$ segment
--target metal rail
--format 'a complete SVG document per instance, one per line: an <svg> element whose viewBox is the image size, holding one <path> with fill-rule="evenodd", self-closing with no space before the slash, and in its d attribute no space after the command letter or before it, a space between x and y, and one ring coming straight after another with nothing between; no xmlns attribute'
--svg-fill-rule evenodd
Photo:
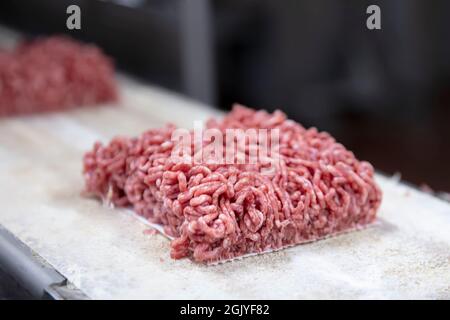
<svg viewBox="0 0 450 320"><path fill-rule="evenodd" d="M88 297L68 282L66 278L49 265L44 259L34 252L5 228L0 225L0 268L13 279L17 282L18 285L29 293L33 299L55 299L59 300L66 299L85 299Z"/></svg>

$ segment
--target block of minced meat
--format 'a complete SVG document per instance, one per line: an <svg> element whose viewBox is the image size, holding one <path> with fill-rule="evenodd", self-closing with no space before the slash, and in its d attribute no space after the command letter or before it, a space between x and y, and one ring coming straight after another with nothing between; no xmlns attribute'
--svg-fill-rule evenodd
<svg viewBox="0 0 450 320"><path fill-rule="evenodd" d="M265 111L257 111L236 105L230 113L221 120L211 119L204 127L222 135L223 139L214 138L224 146L219 153L230 148L226 136L229 131L243 129L277 131L277 161L271 162L272 170L266 170L268 161L260 160L252 163L235 161L210 161L201 157L199 161L179 161L174 152L178 145L175 137L178 129L172 124L160 129L152 129L135 138L117 137L105 146L98 142L84 157L84 174L87 192L116 206L130 207L151 222L163 226L165 234L171 237L171 257L177 259L187 257L199 262L214 263L247 255L268 252L361 228L373 222L382 199L381 191L374 180L374 169L368 162L360 161L353 154L326 132L320 132L315 128L308 129L289 119L280 110L270 114ZM245 138L244 156L261 146L263 141ZM195 134L191 130L192 146L195 141ZM205 144L206 139L202 136L200 145ZM193 157L197 155L194 147Z"/></svg>
<svg viewBox="0 0 450 320"><path fill-rule="evenodd" d="M13 50L0 50L0 117L4 116L19 115L63 110L76 107L116 101L118 96L113 63L100 49L92 45L82 44L72 39L60 36L46 37L18 44Z"/></svg>

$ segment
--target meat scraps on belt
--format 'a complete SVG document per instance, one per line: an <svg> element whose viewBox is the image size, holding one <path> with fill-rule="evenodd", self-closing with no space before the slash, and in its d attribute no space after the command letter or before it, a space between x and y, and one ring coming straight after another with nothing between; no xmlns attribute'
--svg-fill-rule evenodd
<svg viewBox="0 0 450 320"><path fill-rule="evenodd" d="M117 91L114 76L114 67L111 61L96 46L83 44L65 37L55 36L46 38L40 38L33 41L20 43L15 49L10 51L0 50L0 116L7 116L61 110L75 107L115 101L117 97Z"/></svg>
<svg viewBox="0 0 450 320"><path fill-rule="evenodd" d="M97 142L92 151L86 153L84 159L84 176L88 192L119 207L131 207L139 214L153 222L163 226L166 234L174 238L171 243L171 257L176 259L186 257L203 262L213 262L253 253L260 253L323 238L327 236L359 228L373 222L382 199L381 191L374 180L374 168L367 162L357 160L353 154L326 132L320 132L315 128L307 129L291 120L278 110L271 114L264 111L256 111L238 105L222 120L211 120L206 123L206 128L218 128L224 135L227 128L279 129L280 135L279 151L280 159L273 173L262 172L262 165L234 164L192 164L173 161L171 154L175 144L172 140L172 134L176 128L172 125L147 131L137 138L116 137L107 146Z"/></svg>

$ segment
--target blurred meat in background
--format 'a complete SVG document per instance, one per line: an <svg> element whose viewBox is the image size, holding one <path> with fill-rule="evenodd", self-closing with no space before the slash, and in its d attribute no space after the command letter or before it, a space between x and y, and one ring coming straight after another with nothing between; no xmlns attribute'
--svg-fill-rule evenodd
<svg viewBox="0 0 450 320"><path fill-rule="evenodd" d="M376 168L389 174L400 172L404 179L418 185L426 184L435 190L450 191L450 31L450 2L443 0L429 2L418 0L355 1L319 0L123 0L109 1L86 0L1 0L0 5L0 23L32 35L65 33L82 40L95 43L115 59L119 69L151 83L181 92L202 101L227 110L234 101L270 110L281 108L291 117L305 125L329 131L361 158L371 161ZM82 30L66 30L66 7L72 4L80 5L82 16ZM376 3L381 9L382 30L366 29L366 7Z"/></svg>
<svg viewBox="0 0 450 320"><path fill-rule="evenodd" d="M79 43L68 37L54 36L50 37L36 38L32 41L24 41L17 43L13 50L0 50L0 117L66 110L79 107L100 104L117 101L118 96L113 63L97 47Z"/></svg>

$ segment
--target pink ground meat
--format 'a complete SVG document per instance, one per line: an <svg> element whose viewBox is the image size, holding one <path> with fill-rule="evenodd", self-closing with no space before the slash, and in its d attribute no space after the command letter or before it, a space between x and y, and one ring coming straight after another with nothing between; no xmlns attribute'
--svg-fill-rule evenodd
<svg viewBox="0 0 450 320"><path fill-rule="evenodd" d="M68 38L55 36L22 43L11 51L0 50L0 117L5 116L63 110L75 107L115 101L117 97L117 91L114 76L114 67L111 61L95 46L82 44Z"/></svg>
<svg viewBox="0 0 450 320"><path fill-rule="evenodd" d="M380 188L375 184L373 167L367 162L357 160L352 152L347 150L326 132L320 132L315 128L306 129L279 111L270 114L264 111L256 111L238 105L222 120L209 120L206 128L216 128L223 132L228 128L280 129L281 160L272 174L262 173L262 165L214 164L190 164L173 162L170 156L175 143L170 139L176 126L168 125L161 129L152 129L135 138L115 138L107 146L97 142L92 150L84 156L84 173L87 192L117 206L126 207L130 206L139 214L153 222L164 226L165 232L174 238L171 244L171 257L176 259L188 257L201 262L214 262L253 253L269 251L300 243L311 241L364 226L374 221L382 197Z"/></svg>

